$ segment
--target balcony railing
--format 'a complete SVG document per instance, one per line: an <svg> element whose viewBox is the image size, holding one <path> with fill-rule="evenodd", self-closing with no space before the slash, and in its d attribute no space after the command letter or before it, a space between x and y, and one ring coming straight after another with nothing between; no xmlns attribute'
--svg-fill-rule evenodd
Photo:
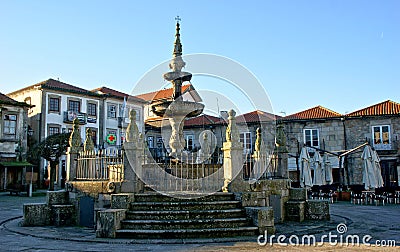
<svg viewBox="0 0 400 252"><path fill-rule="evenodd" d="M87 122L87 114L73 111L64 111L64 123L72 123L75 118L77 118L78 119L80 124L86 124Z"/></svg>
<svg viewBox="0 0 400 252"><path fill-rule="evenodd" d="M393 150L392 147L392 143L388 143L390 144L373 144L373 147L377 150Z"/></svg>

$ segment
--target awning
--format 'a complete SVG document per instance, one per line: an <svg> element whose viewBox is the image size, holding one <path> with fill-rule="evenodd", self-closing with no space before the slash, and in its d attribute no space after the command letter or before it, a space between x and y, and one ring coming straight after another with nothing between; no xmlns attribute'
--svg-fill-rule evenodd
<svg viewBox="0 0 400 252"><path fill-rule="evenodd" d="M7 167L19 167L34 166L30 163L25 161L10 161L6 162L0 162L0 166Z"/></svg>

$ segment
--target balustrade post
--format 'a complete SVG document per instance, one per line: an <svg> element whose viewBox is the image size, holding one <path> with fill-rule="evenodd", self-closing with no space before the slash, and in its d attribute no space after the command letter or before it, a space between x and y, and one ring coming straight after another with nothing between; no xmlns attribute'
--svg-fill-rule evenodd
<svg viewBox="0 0 400 252"><path fill-rule="evenodd" d="M130 192L135 193L143 191L144 185L140 179L143 175L143 169L142 162L144 149L143 138L143 134L139 133L138 128L135 121L136 119L136 112L133 108L130 112L130 122L127 128L126 133L126 141L123 145L124 149L124 178L121 185L121 191L126 193Z"/></svg>
<svg viewBox="0 0 400 252"><path fill-rule="evenodd" d="M237 128L235 115L237 114L233 109L228 112L229 117L228 118L228 126L226 130L226 142L223 143L224 161L223 165L224 171L224 184L222 188L222 192L229 192L229 185L232 181L240 172L243 168L243 145L240 141L239 133Z"/></svg>

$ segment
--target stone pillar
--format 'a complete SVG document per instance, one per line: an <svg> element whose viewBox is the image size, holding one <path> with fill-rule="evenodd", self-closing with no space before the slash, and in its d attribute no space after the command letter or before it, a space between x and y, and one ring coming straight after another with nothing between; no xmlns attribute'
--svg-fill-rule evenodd
<svg viewBox="0 0 400 252"><path fill-rule="evenodd" d="M78 153L81 149L81 144L82 142L79 131L79 121L76 117L73 122L73 130L71 134L69 139L69 143L70 147L69 146L67 150L66 167L66 181L71 181L75 180L76 176L77 161Z"/></svg>
<svg viewBox="0 0 400 252"><path fill-rule="evenodd" d="M288 178L288 151L286 145L286 136L284 132L284 127L281 123L277 125L276 141L276 145L275 152L278 158L277 163L277 172L276 176L283 178Z"/></svg>
<svg viewBox="0 0 400 252"><path fill-rule="evenodd" d="M181 158L181 154L183 149L185 145L185 141L183 137L183 126L185 118L186 115L176 115L176 114L169 118L168 119L169 121L172 129L171 134L169 141L169 145L171 149L171 151L170 156L178 158L178 159ZM171 111L175 107L171 106L170 106Z"/></svg>
<svg viewBox="0 0 400 252"><path fill-rule="evenodd" d="M234 110L230 110L228 113L229 116L228 119L229 122L226 131L226 142L223 143L224 161L223 165L224 171L224 184L222 188L223 193L229 191L228 187L234 178L239 174L243 167L243 145L240 141L239 134L236 124L236 119L235 117L236 113Z"/></svg>
<svg viewBox="0 0 400 252"><path fill-rule="evenodd" d="M144 187L143 183L140 179L143 175L143 169L142 162L144 150L143 134L139 133L138 128L135 121L136 117L136 112L133 108L130 112L130 122L127 128L126 133L126 142L124 142L124 179L121 184L121 192L126 193L135 193L142 192Z"/></svg>

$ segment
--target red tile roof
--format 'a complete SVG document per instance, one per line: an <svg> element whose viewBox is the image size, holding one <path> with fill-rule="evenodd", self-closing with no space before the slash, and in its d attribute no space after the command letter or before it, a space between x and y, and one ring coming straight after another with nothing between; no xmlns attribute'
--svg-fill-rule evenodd
<svg viewBox="0 0 400 252"><path fill-rule="evenodd" d="M31 107L30 105L24 102L19 102L9 97L8 96L1 93L0 94L0 104L6 104L18 106L27 107Z"/></svg>
<svg viewBox="0 0 400 252"><path fill-rule="evenodd" d="M16 103L17 101L1 93L0 94L0 101L10 103Z"/></svg>
<svg viewBox="0 0 400 252"><path fill-rule="evenodd" d="M273 121L280 118L280 116L267 112L259 110L257 110L237 116L236 117L236 121L237 123L241 123L245 122L247 123L260 122L264 122Z"/></svg>
<svg viewBox="0 0 400 252"><path fill-rule="evenodd" d="M400 113L400 104L392 101L388 100L383 102L352 112L345 115L348 117L367 116L388 115L399 115Z"/></svg>
<svg viewBox="0 0 400 252"><path fill-rule="evenodd" d="M139 98L135 96L132 96L128 94L103 86L104 87L97 88L90 91L100 94L105 94L121 99L127 98L128 100L131 99L138 101L145 102L144 100Z"/></svg>
<svg viewBox="0 0 400 252"><path fill-rule="evenodd" d="M106 87L103 86L92 90L90 91L102 94L108 94L117 97L121 98L128 97L129 95L125 93L119 91Z"/></svg>
<svg viewBox="0 0 400 252"><path fill-rule="evenodd" d="M43 89L48 89L62 91L75 93L79 93L94 96L99 96L99 95L88 90L69 84L56 80L52 79L50 79L31 85L22 89L15 91L9 94L13 94L21 91L24 90L33 89L31 88L39 87Z"/></svg>
<svg viewBox="0 0 400 252"><path fill-rule="evenodd" d="M317 106L312 108L287 116L282 119L287 120L294 120L315 119L332 118L339 117L343 116L341 114L321 106Z"/></svg>
<svg viewBox="0 0 400 252"><path fill-rule="evenodd" d="M184 122L184 126L187 127L195 126L212 125L218 123L221 121L221 118L205 114L202 114L202 115L192 118L186 119Z"/></svg>
<svg viewBox="0 0 400 252"><path fill-rule="evenodd" d="M165 89L148 93L137 95L135 96L142 99L146 101L166 100L172 99L173 95L173 89L171 88L167 88L169 89ZM191 84L187 84L182 86L182 93L188 92L189 91L194 90L193 86Z"/></svg>

